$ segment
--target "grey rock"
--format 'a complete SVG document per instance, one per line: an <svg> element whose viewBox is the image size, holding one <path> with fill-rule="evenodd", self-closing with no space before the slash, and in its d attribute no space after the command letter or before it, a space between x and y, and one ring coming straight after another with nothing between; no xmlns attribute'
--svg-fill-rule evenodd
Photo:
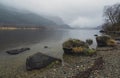
<svg viewBox="0 0 120 78"><path fill-rule="evenodd" d="M39 69L43 68L47 66L53 62L56 61L60 61L61 63L61 60L47 55L43 54L39 52L31 56L29 56L26 60L26 69L28 70Z"/></svg>
<svg viewBox="0 0 120 78"><path fill-rule="evenodd" d="M12 55L15 55L21 53L25 51L30 50L30 48L20 48L22 49L19 49L9 50L5 52Z"/></svg>

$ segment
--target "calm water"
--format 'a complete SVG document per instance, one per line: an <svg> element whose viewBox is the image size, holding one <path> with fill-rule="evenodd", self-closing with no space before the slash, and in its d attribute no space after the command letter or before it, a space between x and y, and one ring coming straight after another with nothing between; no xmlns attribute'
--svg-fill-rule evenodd
<svg viewBox="0 0 120 78"><path fill-rule="evenodd" d="M98 30L26 30L28 31L24 30L16 30L12 31L0 31L0 50L4 50L16 47L17 46L22 46L41 43L47 42L50 43L63 42L63 41L68 39L71 38L76 38L80 39L84 41L88 38L90 38L94 39L94 34L99 34Z"/></svg>
<svg viewBox="0 0 120 78"><path fill-rule="evenodd" d="M16 48L26 47L30 47L32 49L29 52L29 54L32 54L36 52L42 52L52 56L58 57L62 57L62 54L60 53L64 52L62 50L62 43L66 40L70 38L74 38L79 39L85 41L85 40L91 38L89 39L93 39L94 42L92 46L90 47L95 48L96 48L96 41L94 35L95 34L99 34L99 31L97 30L15 30L9 31L11 30L7 31L9 30L5 31L0 31L0 55L4 54L6 55L5 51L8 50ZM49 47L48 49L44 49L44 46L48 46ZM57 54L57 56L54 54L58 53L60 54ZM55 53L52 53L53 52Z"/></svg>
<svg viewBox="0 0 120 78"><path fill-rule="evenodd" d="M94 41L94 43L91 47L95 48L96 46L96 44L94 34L99 34L99 31L97 30L26 30L28 31L23 30L19 30L15 31L16 30L12 31L0 31L0 76L6 75L7 74L8 76L12 74L9 72L14 72L19 71L21 72L25 70L25 62L27 57L37 52L41 52L54 57L60 58L62 59L63 50L62 49L62 43L66 40L70 38L75 38L80 39L84 41L89 38L93 39ZM17 55L10 55L4 52L7 50L15 48L20 48L22 47L29 47L32 49L29 51L27 51ZM48 46L48 48L46 49L44 49L44 46Z"/></svg>
<svg viewBox="0 0 120 78"><path fill-rule="evenodd" d="M53 30L55 31L51 30L16 30L12 31L8 30L9 31L0 31L0 50L4 50L10 48L12 48L16 46L22 46L26 45L31 44L39 43L47 41L51 42L52 41L60 41L61 40L63 36L63 32L61 31Z"/></svg>

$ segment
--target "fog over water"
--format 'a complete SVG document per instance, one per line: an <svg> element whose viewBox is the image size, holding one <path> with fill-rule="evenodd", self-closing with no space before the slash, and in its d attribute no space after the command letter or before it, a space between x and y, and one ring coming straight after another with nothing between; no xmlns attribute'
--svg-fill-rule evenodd
<svg viewBox="0 0 120 78"><path fill-rule="evenodd" d="M95 27L101 25L103 21L103 9L105 5L110 5L114 4L118 2L120 2L119 0L11 0L13 1L9 0L1 0L0 3L11 6L17 8L22 9L29 10L38 14L43 15L49 15L58 16L62 18L65 22L66 23L70 25L72 26L70 27Z"/></svg>

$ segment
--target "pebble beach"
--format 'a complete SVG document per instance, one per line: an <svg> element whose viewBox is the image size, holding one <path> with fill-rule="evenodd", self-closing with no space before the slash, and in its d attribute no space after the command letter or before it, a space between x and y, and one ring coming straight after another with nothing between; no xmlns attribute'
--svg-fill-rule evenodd
<svg viewBox="0 0 120 78"><path fill-rule="evenodd" d="M109 47L97 48L97 54L92 56L86 56L76 55L72 56L74 55L69 55L63 54L63 61L62 63L58 62L56 62L48 66L48 67L37 70L27 71L25 66L25 62L24 60L24 64L22 64L18 62L18 64L13 63L12 65L8 65L12 67L1 66L0 69L5 68L7 69L3 71L0 71L0 78L76 78L74 77L79 78L120 78L120 65L119 67L120 63L120 56L119 58L120 54L120 46L119 44L115 47ZM103 66L103 68L99 70L95 70L90 72L89 77L77 77L76 75L81 73L79 72L83 72L85 71L93 66L96 59L100 57L102 57L104 61ZM13 62L16 62L14 59ZM12 72L7 72L7 71L11 71ZM17 65L19 66L16 66Z"/></svg>

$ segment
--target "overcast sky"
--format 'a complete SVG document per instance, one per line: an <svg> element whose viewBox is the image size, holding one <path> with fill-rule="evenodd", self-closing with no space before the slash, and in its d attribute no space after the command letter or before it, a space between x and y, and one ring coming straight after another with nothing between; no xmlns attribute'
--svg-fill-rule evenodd
<svg viewBox="0 0 120 78"><path fill-rule="evenodd" d="M120 0L0 0L0 2L5 4L13 6L19 8L26 9L30 10L39 14L42 14L53 15L61 17L65 22L66 23L72 26L73 27L95 27L101 25L103 21L103 9L105 5L112 5L116 3L120 2Z"/></svg>

